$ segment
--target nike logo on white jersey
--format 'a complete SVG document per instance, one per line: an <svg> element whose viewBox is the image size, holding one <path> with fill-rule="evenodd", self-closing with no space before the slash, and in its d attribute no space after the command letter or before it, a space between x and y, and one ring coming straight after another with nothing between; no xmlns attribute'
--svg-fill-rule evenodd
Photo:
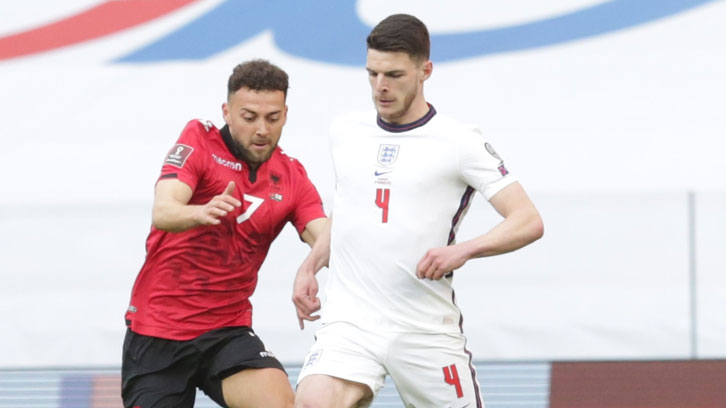
<svg viewBox="0 0 726 408"><path fill-rule="evenodd" d="M378 176L392 172L393 171L382 171L384 172L375 171L375 176Z"/></svg>

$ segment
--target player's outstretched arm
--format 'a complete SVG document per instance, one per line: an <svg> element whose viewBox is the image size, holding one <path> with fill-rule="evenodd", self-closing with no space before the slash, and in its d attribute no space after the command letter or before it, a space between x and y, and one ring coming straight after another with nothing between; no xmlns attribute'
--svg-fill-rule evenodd
<svg viewBox="0 0 726 408"><path fill-rule="evenodd" d="M175 179L158 180L155 190L155 195L152 213L152 224L158 229L170 232L179 232L203 225L218 225L221 221L217 218L225 216L236 207L241 206L241 202L232 195L235 189L235 183L230 181L222 193L214 197L205 205L188 205L193 192L187 184Z"/></svg>
<svg viewBox="0 0 726 408"><path fill-rule="evenodd" d="M306 226L306 231L312 222L316 222L313 228L318 230L317 236L310 252L298 270L294 281L292 301L295 305L300 328L304 329L304 320L313 321L317 320L321 316L312 314L320 310L321 305L320 300L317 296L318 290L318 284L315 276L318 271L328 265L330 254L330 231L332 220L332 215L331 218L314 220ZM305 239L305 233L303 233L303 238L306 242L310 243L309 239Z"/></svg>
<svg viewBox="0 0 726 408"><path fill-rule="evenodd" d="M497 255L510 252L521 248L541 238L544 232L543 222L539 213L519 182L514 182L497 193L489 200L490 204L504 217L503 221L487 233L473 240L473 258Z"/></svg>
<svg viewBox="0 0 726 408"><path fill-rule="evenodd" d="M505 219L486 233L474 239L450 246L430 249L419 262L417 266L417 274L418 278L438 279L457 269L470 259L501 254L513 251L525 246L542 237L544 229L542 220L537 210L519 183L515 182L504 188L488 201Z"/></svg>
<svg viewBox="0 0 726 408"><path fill-rule="evenodd" d="M323 234L326 229L327 229L329 233L328 219L324 217L322 218L318 218L308 222L305 227L301 235L302 240L308 244L312 248L319 237Z"/></svg>

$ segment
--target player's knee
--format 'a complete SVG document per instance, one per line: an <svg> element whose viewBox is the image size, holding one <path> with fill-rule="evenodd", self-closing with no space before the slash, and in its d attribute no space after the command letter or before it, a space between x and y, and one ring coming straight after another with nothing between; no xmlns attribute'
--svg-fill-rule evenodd
<svg viewBox="0 0 726 408"><path fill-rule="evenodd" d="M314 390L303 388L302 390L300 387L295 395L294 406L296 408L327 408L330 404L326 403L327 395L323 392L314 392Z"/></svg>
<svg viewBox="0 0 726 408"><path fill-rule="evenodd" d="M324 408L324 406L320 402L316 401L311 398L307 397L300 398L296 396L294 404L294 408Z"/></svg>
<svg viewBox="0 0 726 408"><path fill-rule="evenodd" d="M350 408L359 406L359 403L365 401L367 396L358 390L357 387L350 387L342 389L339 384L332 383L327 386L323 383L318 382L316 383L308 383L306 387L299 387L295 397L295 408Z"/></svg>

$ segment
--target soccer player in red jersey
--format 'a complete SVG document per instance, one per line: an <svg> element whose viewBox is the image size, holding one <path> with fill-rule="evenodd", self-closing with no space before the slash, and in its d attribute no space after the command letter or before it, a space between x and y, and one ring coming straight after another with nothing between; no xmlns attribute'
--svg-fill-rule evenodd
<svg viewBox="0 0 726 408"><path fill-rule="evenodd" d="M226 126L220 129L208 122L190 121L166 157L155 190L151 231L146 241L147 256L134 284L126 319L128 328L123 347L122 394L125 407L193 407L197 387L223 407L292 407L293 391L281 364L266 348L251 328L252 307L249 300L256 286L258 272L272 242L289 220L293 224L304 241L312 246L326 222L320 197L301 164L287 155L277 146L287 114L286 98L289 78L284 71L266 61L256 60L237 65L229 79L227 102L222 105Z"/></svg>

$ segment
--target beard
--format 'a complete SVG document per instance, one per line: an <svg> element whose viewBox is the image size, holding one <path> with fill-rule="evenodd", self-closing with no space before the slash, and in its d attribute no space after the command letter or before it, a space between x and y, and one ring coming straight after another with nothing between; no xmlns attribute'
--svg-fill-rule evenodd
<svg viewBox="0 0 726 408"><path fill-rule="evenodd" d="M235 157L244 161L252 167L256 168L257 167L269 159L277 145L277 143L270 145L269 151L267 151L261 154L257 154L252 152L246 148L233 137L230 137L230 149Z"/></svg>

